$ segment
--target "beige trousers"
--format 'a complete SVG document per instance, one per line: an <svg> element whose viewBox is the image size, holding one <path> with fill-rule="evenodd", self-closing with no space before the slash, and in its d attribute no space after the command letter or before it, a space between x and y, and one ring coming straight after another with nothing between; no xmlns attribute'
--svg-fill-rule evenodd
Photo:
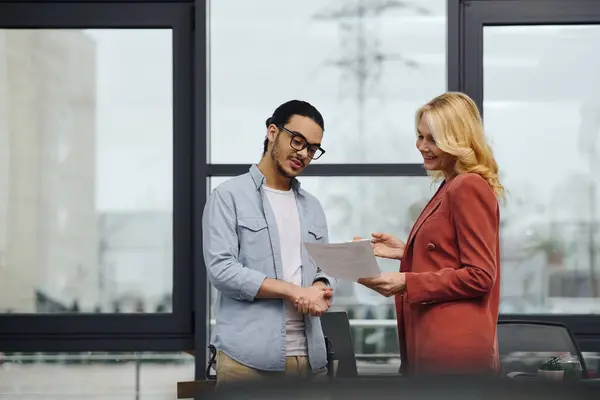
<svg viewBox="0 0 600 400"><path fill-rule="evenodd" d="M327 369L326 367L316 372L312 371L309 364L308 357L304 356L290 356L286 357L285 372L265 371L257 370L244 365L234 360L221 351L217 351L216 360L217 386L227 383L231 383L248 380L265 379L269 379L285 377L290 377L323 379L327 379Z"/></svg>

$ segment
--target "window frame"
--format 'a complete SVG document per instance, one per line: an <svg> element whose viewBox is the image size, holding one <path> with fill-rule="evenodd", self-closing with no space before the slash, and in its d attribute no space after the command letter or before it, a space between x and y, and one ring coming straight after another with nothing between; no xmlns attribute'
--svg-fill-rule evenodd
<svg viewBox="0 0 600 400"><path fill-rule="evenodd" d="M199 30L195 25L195 17L203 15L204 1L188 2L163 2L136 0L125 2L64 0L60 2L48 1L35 3L26 1L0 2L0 29L171 29L173 48L173 289L173 311L169 313L121 314L0 314L0 348L6 352L111 351L180 351L194 348L194 344L205 339L201 334L194 336L198 325L206 324L206 313L201 306L207 303L194 295L193 287L205 287L205 274L195 274L197 259L201 257L201 250L198 246L198 220L189 217L197 214L205 200L204 193L195 187L198 172L202 175L204 169L197 167L205 163L205 157L199 160L194 157L194 145L203 141L196 138L205 134L204 114L197 112L205 108L205 98L196 94L205 92L205 80L193 78L205 76L202 61L206 55L197 55L205 40L204 19L200 19ZM206 360L202 353L196 357L196 365L204 365Z"/></svg>
<svg viewBox="0 0 600 400"><path fill-rule="evenodd" d="M448 90L464 92L472 97L483 114L483 100L484 96L483 79L484 70L483 61L483 31L485 26L552 25L587 25L600 24L600 2L587 0L448 0ZM583 351L600 352L600 315L596 314L500 314L500 320L526 320L555 322L567 325L572 331Z"/></svg>
<svg viewBox="0 0 600 400"><path fill-rule="evenodd" d="M427 175L422 165L417 163L395 164L375 164L371 163L361 164L322 164L317 163L308 165L303 173L302 177L308 176L317 177L398 177L402 176L411 177L422 177ZM207 164L207 178L216 177L233 177L247 172L252 164Z"/></svg>

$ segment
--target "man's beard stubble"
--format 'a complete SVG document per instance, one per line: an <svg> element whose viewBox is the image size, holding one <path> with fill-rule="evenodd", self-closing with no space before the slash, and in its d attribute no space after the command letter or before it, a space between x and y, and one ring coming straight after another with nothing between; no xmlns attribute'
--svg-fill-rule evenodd
<svg viewBox="0 0 600 400"><path fill-rule="evenodd" d="M280 133L279 133L276 138L274 142L273 147L271 151L271 157L275 165L278 172L283 176L287 178L291 179L295 178L295 175L293 175L287 172L283 167L279 159L278 159L280 154L278 145L279 143Z"/></svg>

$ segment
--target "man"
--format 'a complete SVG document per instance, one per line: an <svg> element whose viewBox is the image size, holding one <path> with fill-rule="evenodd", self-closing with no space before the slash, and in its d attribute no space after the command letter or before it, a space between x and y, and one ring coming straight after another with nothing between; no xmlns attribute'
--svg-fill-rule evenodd
<svg viewBox="0 0 600 400"><path fill-rule="evenodd" d="M245 174L231 179L215 189L209 197L203 215L203 251L209 279L218 292L214 306L216 321L212 339L217 351L217 383L273 376L289 375L306 377L316 375L326 375L326 347L319 317L331 305L333 279L325 275L311 262L303 245L304 242L327 243L328 237L326 218L318 200L302 189L297 178L311 161L324 154L321 144L325 123L318 110L307 102L294 100L282 104L266 122L267 132L262 159Z"/></svg>

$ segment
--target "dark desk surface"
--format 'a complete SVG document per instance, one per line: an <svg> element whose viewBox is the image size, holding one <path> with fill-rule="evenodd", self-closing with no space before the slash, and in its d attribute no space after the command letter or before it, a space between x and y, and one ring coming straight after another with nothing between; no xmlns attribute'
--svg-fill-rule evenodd
<svg viewBox="0 0 600 400"><path fill-rule="evenodd" d="M304 381L273 381L268 384L249 384L198 395L196 399L231 399L242 400L249 399L272 400L284 398L298 400L321 398L362 400L389 399L403 398L413 400L518 400L522 399L531 400L596 400L600 398L600 380L583 380L579 382L556 382L533 380L518 380L505 378L491 379L476 377L431 377L405 378L397 375L393 376L378 375L335 379L330 382L312 383Z"/></svg>

